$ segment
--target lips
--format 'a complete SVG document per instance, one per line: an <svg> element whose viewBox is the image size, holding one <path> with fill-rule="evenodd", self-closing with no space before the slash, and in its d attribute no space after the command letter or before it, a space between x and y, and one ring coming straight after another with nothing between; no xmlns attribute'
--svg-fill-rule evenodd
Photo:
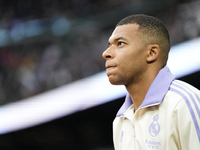
<svg viewBox="0 0 200 150"><path fill-rule="evenodd" d="M106 66L106 69L111 69L117 67L115 66L108 66L110 65Z"/></svg>
<svg viewBox="0 0 200 150"><path fill-rule="evenodd" d="M106 66L106 69L108 69L112 67L113 66Z"/></svg>
<svg viewBox="0 0 200 150"><path fill-rule="evenodd" d="M105 63L105 67L107 71L110 70L114 69L118 66L114 63L112 63L108 61Z"/></svg>
<svg viewBox="0 0 200 150"><path fill-rule="evenodd" d="M106 63L105 65L107 76L109 77L114 74L115 74L115 69L117 66L117 65L109 63Z"/></svg>

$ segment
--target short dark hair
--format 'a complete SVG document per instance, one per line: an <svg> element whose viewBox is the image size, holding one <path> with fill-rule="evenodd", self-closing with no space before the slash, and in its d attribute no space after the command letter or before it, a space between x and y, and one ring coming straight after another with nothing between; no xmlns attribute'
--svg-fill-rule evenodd
<svg viewBox="0 0 200 150"><path fill-rule="evenodd" d="M155 17L142 14L135 14L137 15L132 15L125 18L120 21L115 27L128 24L138 24L139 26L139 27L138 31L141 32L142 37L142 41L146 44L157 44L160 46L162 53L164 63L166 64L168 58L168 54L170 49L170 39L169 34L167 29L161 21Z"/></svg>

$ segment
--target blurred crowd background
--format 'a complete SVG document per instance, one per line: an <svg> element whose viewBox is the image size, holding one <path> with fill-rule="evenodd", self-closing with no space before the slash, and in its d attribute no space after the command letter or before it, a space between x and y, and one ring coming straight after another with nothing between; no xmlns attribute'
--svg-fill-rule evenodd
<svg viewBox="0 0 200 150"><path fill-rule="evenodd" d="M129 15L142 13L154 16L160 19L165 24L169 31L171 38L171 44L172 46L180 43L200 36L200 0L103 0L58 0L54 1L50 0L0 0L0 105L4 105L9 103L18 101L72 82L92 75L105 70L104 65L105 62L101 55L108 45L108 39L116 24L123 18ZM98 114L94 113L90 110L65 118L27 130L5 136L5 140L0 140L0 144L13 150L16 149L54 149L53 144L59 149L77 150L78 149L112 150L111 136L111 130L112 120L116 112L110 112L110 107L114 108L114 105L109 104L103 107L95 108ZM111 147L102 149L97 147L103 145L109 145ZM121 105L121 101L116 103ZM82 115L89 116L86 118ZM109 127L105 123L109 123Z"/></svg>
<svg viewBox="0 0 200 150"><path fill-rule="evenodd" d="M59 0L55 1L49 0L12 0L8 1L4 0L0 0L0 105L20 100L25 98L69 83L94 74L104 70L104 61L101 55L108 45L107 40L113 29L116 23L124 17L131 14L142 13L152 15L162 20L169 30L171 38L171 44L174 45L199 36L200 32L200 1L196 0L173 0L169 1L165 0L107 0L103 1L97 0Z"/></svg>

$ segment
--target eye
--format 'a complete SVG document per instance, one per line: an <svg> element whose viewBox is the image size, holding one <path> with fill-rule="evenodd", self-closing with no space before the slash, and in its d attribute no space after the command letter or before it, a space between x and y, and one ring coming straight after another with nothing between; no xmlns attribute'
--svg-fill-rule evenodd
<svg viewBox="0 0 200 150"><path fill-rule="evenodd" d="M121 46L125 44L124 42L119 41L118 44L118 46Z"/></svg>

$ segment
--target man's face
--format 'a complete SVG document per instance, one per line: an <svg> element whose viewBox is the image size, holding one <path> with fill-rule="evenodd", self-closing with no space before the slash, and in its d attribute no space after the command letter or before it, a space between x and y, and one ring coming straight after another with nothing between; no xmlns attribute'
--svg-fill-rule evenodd
<svg viewBox="0 0 200 150"><path fill-rule="evenodd" d="M139 25L135 24L125 24L127 25L123 25L116 27L111 36L109 39L109 46L104 52L102 56L106 61L105 67L106 66L107 75L111 84L118 85L123 85L128 86L129 84L133 84L136 82L140 82L138 81L142 79L142 75L145 71L147 66L146 56L147 58L147 46L146 46L142 43L141 36L138 31Z"/></svg>

